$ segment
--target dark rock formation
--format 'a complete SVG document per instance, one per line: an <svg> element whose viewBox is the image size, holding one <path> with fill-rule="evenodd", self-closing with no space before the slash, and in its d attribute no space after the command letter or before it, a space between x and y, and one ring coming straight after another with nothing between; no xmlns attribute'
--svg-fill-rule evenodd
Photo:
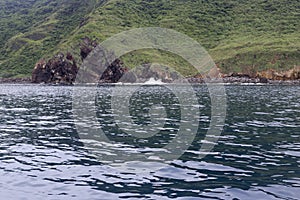
<svg viewBox="0 0 300 200"><path fill-rule="evenodd" d="M259 82L262 83L268 83L270 81L266 78L262 77L263 78L259 78Z"/></svg>
<svg viewBox="0 0 300 200"><path fill-rule="evenodd" d="M41 60L37 63L33 71L32 76L32 82L35 83L58 84L70 85L74 83L79 69L76 64L75 60L71 53L67 53L66 57L63 53L59 53L51 59L47 61ZM102 69L100 64L93 69L90 69L93 77L98 77L94 82L105 83L114 83L118 82L122 78L121 82L135 82L136 78L134 74L129 72L120 59L112 59L115 61L106 68L107 69ZM84 38L80 46L80 53L82 61L97 47L98 43L94 40L88 38ZM114 56L112 55L107 55L103 54L103 63L107 60L106 56Z"/></svg>
<svg viewBox="0 0 300 200"><path fill-rule="evenodd" d="M136 76L132 73L125 67L123 62L118 58L115 56L113 52L107 52L103 49L99 48L94 53L98 54L95 56L91 56L97 58L99 57L103 59L92 61L94 63L98 63L98 64L90 66L88 70L90 74L91 77L96 77L95 81L93 82L104 83L130 82L131 83L136 81ZM92 40L88 38L84 38L83 41L80 46L80 53L82 61L87 58L90 53L98 46L98 43L94 40ZM107 65L108 61L113 61L108 67ZM94 58L89 58L92 59Z"/></svg>
<svg viewBox="0 0 300 200"><path fill-rule="evenodd" d="M94 60L92 68L88 68L89 77L93 77L92 82L109 83L126 82L124 83L144 82L152 78L161 80L164 82L171 83L182 78L179 74L160 65L154 66L145 64L142 68L131 72L126 68L121 60L115 57L113 53L103 51L100 50L95 58L104 58L99 60ZM186 79L191 83L202 83L206 81L214 82L235 83L271 83L275 81L291 81L296 83L300 82L300 66L295 66L294 69L282 72L277 72L274 70L270 70L254 73L240 73L222 74L219 68L216 67L212 69L206 74L200 75L200 74ZM78 70L75 60L71 53L67 53L66 55L59 53L48 61L42 60L37 63L32 74L32 82L35 83L61 84L65 84L69 85L74 83ZM80 45L80 51L81 61L85 60L94 49L97 50L98 43L97 42L86 37L82 41ZM106 62L114 60L107 68Z"/></svg>
<svg viewBox="0 0 300 200"><path fill-rule="evenodd" d="M47 61L43 59L38 62L35 67L32 74L32 83L40 83L55 84L59 84L70 85L74 83L76 76L78 72L78 68L75 59L71 53L67 53L66 56L62 53L59 53L51 59ZM82 43L80 46L80 50L81 60L85 59L92 50L97 46L96 42L91 40L88 38L84 38Z"/></svg>
<svg viewBox="0 0 300 200"><path fill-rule="evenodd" d="M77 72L78 72L78 68L75 61L70 53L67 54L66 59L65 57L61 52L47 62L44 60L39 61L36 65L33 71L32 76L32 82L35 83L41 83L60 84L64 84L68 85L72 84L75 80Z"/></svg>
<svg viewBox="0 0 300 200"><path fill-rule="evenodd" d="M129 70L125 67L124 67L123 63L120 59L116 59L111 65L109 65L100 78L99 82L102 83L116 83L120 81L123 82L128 82L132 83L136 81L136 78L134 74L127 71Z"/></svg>

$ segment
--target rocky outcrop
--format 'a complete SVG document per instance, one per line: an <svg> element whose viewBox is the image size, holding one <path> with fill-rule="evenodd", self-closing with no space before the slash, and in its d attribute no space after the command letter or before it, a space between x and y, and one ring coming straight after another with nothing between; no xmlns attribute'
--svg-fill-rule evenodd
<svg viewBox="0 0 300 200"><path fill-rule="evenodd" d="M152 78L156 80L160 80L165 83L171 83L175 81L177 81L182 78L178 72L177 72L173 69L169 67L155 63L151 64L144 64L135 68L132 70L135 75L136 73L137 78L137 82L142 83L147 81Z"/></svg>
<svg viewBox="0 0 300 200"><path fill-rule="evenodd" d="M222 74L223 80L223 82L228 83L272 83L270 84L284 83L288 84L289 83L297 84L300 83L300 67L294 67L293 69L286 71L278 72L272 69L264 71L258 72L254 75L251 75L243 73L233 73L226 75L228 74Z"/></svg>
<svg viewBox="0 0 300 200"><path fill-rule="evenodd" d="M99 49L98 55L95 57L101 57L102 55L102 62L104 63L99 63L97 67L97 65L90 68L89 71L91 77L95 77L96 78L93 82L104 83L116 83L120 81L123 82L131 82L131 83L136 81L136 77L133 73L129 72L128 68L125 67L123 62L118 58L116 58L114 54L111 52L106 52L99 48L98 51ZM87 58L90 53L98 46L98 44L96 40L92 40L88 38L84 38L80 46L80 51L81 59L82 61ZM108 61L109 60L114 60L109 66L105 66ZM100 61L95 61L98 62Z"/></svg>
<svg viewBox="0 0 300 200"><path fill-rule="evenodd" d="M202 75L204 76L199 75L189 78L188 80L193 83L203 83L205 79L205 81L213 82L234 83L262 83L279 84L283 83L284 84L299 84L300 82L300 67L294 67L293 69L286 71L278 72L272 69L252 74L242 73L238 73L222 74L218 68L215 68L211 70L206 74Z"/></svg>
<svg viewBox="0 0 300 200"><path fill-rule="evenodd" d="M89 71L91 77L94 77L93 82L106 83L129 82L131 83L136 82L144 82L150 79L150 78L159 79L167 83L171 83L182 78L178 73L160 65L145 64L142 68L134 70L131 72L126 68L120 59L108 59L104 56L110 56L115 57L112 55L106 55L104 52L103 56L104 60L115 60L107 68L104 64L102 69L96 60L94 68L96 68ZM287 71L279 72L272 69L260 72L238 73L223 74L219 68L215 67L208 72L202 75L199 74L195 76L186 78L190 83L202 83L206 81L232 83L267 83L277 81L289 81L300 82L300 66L299 66ZM69 85L74 83L79 69L76 64L74 57L69 53L65 56L61 53L60 53L47 61L43 59L38 62L35 67L32 74L32 83L63 84ZM80 45L80 56L82 61L86 59L93 50L98 46L98 41L90 39L86 37L82 39L82 43Z"/></svg>
<svg viewBox="0 0 300 200"><path fill-rule="evenodd" d="M300 66L294 67L294 68L287 71L279 72L276 71L271 69L269 70L264 71L260 72L257 73L257 76L261 78L265 78L271 80L284 81L288 81L299 80L300 78Z"/></svg>
<svg viewBox="0 0 300 200"><path fill-rule="evenodd" d="M51 59L46 62L45 60L40 60L36 65L33 71L32 76L32 83L64 84L68 85L72 84L75 80L77 72L78 72L78 68L75 61L73 57L69 52L66 57L61 53L58 54Z"/></svg>
<svg viewBox="0 0 300 200"><path fill-rule="evenodd" d="M100 78L99 83L116 83L120 81L120 82L133 83L137 81L135 74L131 72L125 67L123 63L120 59L116 59L112 64L108 66L106 70L105 70Z"/></svg>
<svg viewBox="0 0 300 200"><path fill-rule="evenodd" d="M60 84L66 85L70 85L74 83L79 69L76 64L75 60L69 52L65 57L63 53L59 53L51 59L47 61L43 59L36 64L32 74L32 83ZM137 77L132 73L128 73L128 70L120 59L116 59L113 63L106 68L98 79L99 83L115 83L119 81L122 76L122 82L135 82ZM80 54L82 62L89 55L98 44L95 40L92 40L88 38L84 38L80 46ZM97 77L98 73L94 76Z"/></svg>

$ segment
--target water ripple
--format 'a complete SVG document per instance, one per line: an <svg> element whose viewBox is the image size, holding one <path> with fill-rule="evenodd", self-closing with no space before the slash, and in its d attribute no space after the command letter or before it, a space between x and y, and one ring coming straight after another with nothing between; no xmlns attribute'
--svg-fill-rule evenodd
<svg viewBox="0 0 300 200"><path fill-rule="evenodd" d="M300 133L300 119L299 86L226 86L228 97L228 114L223 132L213 151L205 159L199 160L201 141L210 121L210 101L208 92L205 87L194 88L199 98L199 105L182 105L175 103L170 112L176 113L176 106L183 106L183 109L200 109L199 132L191 146L181 158L169 164L160 162L159 158L154 158L148 163L136 161L113 167L104 163L85 145L79 140L74 123L72 109L72 87L45 87L33 85L24 85L17 87L9 85L0 85L0 185L1 199L142 199L256 199L299 199L300 193L300 145L299 141ZM99 143L98 153L109 155L114 153L111 149L126 151L129 155L140 154L154 155L158 152L166 150L162 144L166 144L177 135L178 118L161 118L168 126L157 129L164 133L151 137L138 140L126 140L106 149L109 144ZM115 117L119 112L98 114L99 122ZM100 103L107 103L108 89L99 90L99 97ZM151 94L157 97L163 92L147 86L142 92ZM109 136L113 139L125 138L129 135L114 132ZM126 130L135 131L133 127L119 119ZM147 109L143 106L144 102L140 100L138 108L147 113ZM91 119L85 119L82 126ZM153 143L159 146L147 146ZM113 128L113 123L106 125ZM181 93L185 93L184 86ZM121 90L119 95L124 95ZM133 116L123 116L129 118ZM168 134L167 139L164 134Z"/></svg>

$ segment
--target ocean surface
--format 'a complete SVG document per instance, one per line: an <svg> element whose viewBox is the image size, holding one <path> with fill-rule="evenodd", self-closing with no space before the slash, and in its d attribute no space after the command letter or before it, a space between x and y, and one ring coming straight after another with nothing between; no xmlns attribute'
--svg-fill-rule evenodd
<svg viewBox="0 0 300 200"><path fill-rule="evenodd" d="M113 86L104 86L97 88L97 95L90 101L95 103L96 114L82 118L78 117L78 112L74 111L74 87L27 85L0 85L0 199L6 200L75 199L81 200L138 199L242 199L278 199L295 200L300 198L300 86L274 86L270 85L260 86L225 86L227 100L222 106L226 106L227 114L221 134L217 139L211 152L205 157L199 157L199 150L209 128L211 116L211 96L206 86L194 86L197 102L193 105L181 104L179 99L166 86L143 86L133 93L128 106L122 103L122 96L129 91L130 86L121 86L112 93ZM178 150L172 161L170 157L160 158L160 152L166 151L166 146L176 140L176 134L193 134L189 128L180 129L181 113L192 113L193 110L198 112L197 120L191 120L190 127L198 127L192 142L176 141L178 145L184 143L182 151ZM95 131L102 131L108 141L101 141L98 137L84 139L91 129ZM191 98L184 86L178 86L179 93L187 99ZM89 121L95 121L99 124L98 129L87 125ZM90 87L80 88L87 92ZM149 158L148 163L142 156ZM122 111L127 107L128 113Z"/></svg>

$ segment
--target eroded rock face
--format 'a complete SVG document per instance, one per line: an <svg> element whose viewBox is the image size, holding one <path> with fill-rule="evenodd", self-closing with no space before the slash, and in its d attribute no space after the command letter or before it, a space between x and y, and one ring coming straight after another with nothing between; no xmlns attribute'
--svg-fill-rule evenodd
<svg viewBox="0 0 300 200"><path fill-rule="evenodd" d="M176 81L179 82L182 78L179 73L172 68L167 66L162 65L157 63L152 63L154 64L144 64L133 69L132 71L137 77L137 82L142 83L143 83L151 79L152 78L156 80L160 80L165 83L172 83Z"/></svg>
<svg viewBox="0 0 300 200"><path fill-rule="evenodd" d="M79 69L76 64L74 57L69 53L65 56L64 54L60 53L51 59L47 61L43 59L38 62L35 67L32 74L32 83L61 84L70 85L74 83ZM132 73L128 72L128 70L120 59L114 59L116 60L105 69L102 69L100 62L99 66L94 69L91 69L91 77L95 77L97 79L90 79L94 82L105 83L114 83L118 82L122 78L122 82L136 82L136 76ZM88 38L84 38L80 46L80 53L82 61L97 47L98 43L95 41ZM105 57L103 61L106 61Z"/></svg>
<svg viewBox="0 0 300 200"><path fill-rule="evenodd" d="M271 69L269 70L264 71L260 72L257 73L257 76L261 78L265 78L271 80L284 81L291 80L289 81L298 80L300 79L300 66L295 66L294 68L287 71L279 72L276 71Z"/></svg>
<svg viewBox="0 0 300 200"><path fill-rule="evenodd" d="M135 74L127 71L129 70L125 67L124 67L123 63L120 59L116 59L112 64L108 66L106 70L105 70L100 78L99 82L102 83L115 83L119 82L119 81L128 83L132 83L136 82L136 78Z"/></svg>
<svg viewBox="0 0 300 200"><path fill-rule="evenodd" d="M150 78L160 79L164 82L170 83L181 78L178 73L173 72L160 66L156 67L151 65L146 65L140 70L129 72L120 59L115 59L115 61L107 67L101 63L95 65L93 69L89 70L90 76L92 82L107 83L128 82L132 83L137 81L142 83ZM60 53L48 61L44 60L40 60L35 67L32 74L32 82L35 83L61 84L65 84L69 85L74 83L79 69L76 64L74 57L68 52L66 56ZM240 73L222 74L220 69L216 67L212 69L208 72L202 75L200 74L188 78L188 81L195 83L200 82L201 84L204 80L222 80L227 83L233 83L237 82L246 83L267 83L270 81L300 81L300 66L296 67L292 69L284 72L278 72L272 69L255 73ZM88 56L98 45L97 41L85 37L80 45L80 51L81 61L85 60ZM104 52L102 56L105 63L107 60L114 60L114 55L108 55ZM98 63L97 59L94 63ZM111 58L112 59L108 59L107 56Z"/></svg>
<svg viewBox="0 0 300 200"><path fill-rule="evenodd" d="M74 59L72 55L68 53L66 57L61 53L60 53L48 61L42 60L37 63L33 71L32 76L32 82L35 83L43 83L60 84L64 84L68 85L72 84L75 80L77 72L78 72L78 68Z"/></svg>

